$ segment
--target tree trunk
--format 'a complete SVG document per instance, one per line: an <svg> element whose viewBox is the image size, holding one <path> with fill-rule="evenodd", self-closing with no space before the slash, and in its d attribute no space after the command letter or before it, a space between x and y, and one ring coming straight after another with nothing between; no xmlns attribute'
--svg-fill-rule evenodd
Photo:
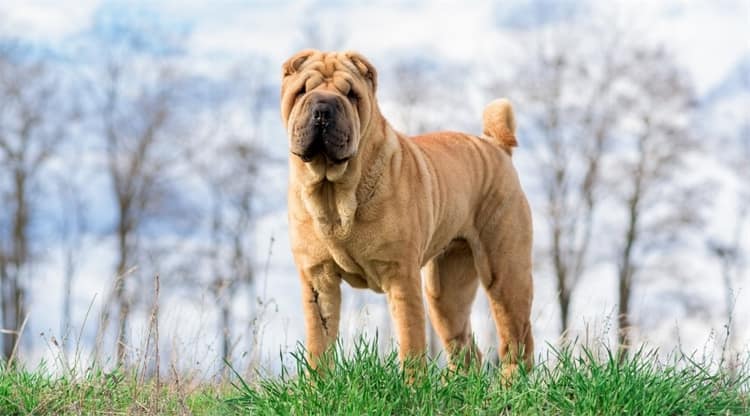
<svg viewBox="0 0 750 416"><path fill-rule="evenodd" d="M231 365L231 356L230 358L231 350L231 329L230 331L231 323L230 306L231 302L228 300L222 301L221 314L222 342L222 359L229 365Z"/></svg>
<svg viewBox="0 0 750 416"><path fill-rule="evenodd" d="M11 273L6 273L2 281L2 325L3 329L10 332L2 334L2 350L3 358L7 361L11 356L14 348L20 340L20 333L21 327L25 314L25 291L19 279L22 272L23 264L14 258Z"/></svg>
<svg viewBox="0 0 750 416"><path fill-rule="evenodd" d="M569 307L571 294L571 290L569 286L568 275L568 270L563 258L561 236L562 232L557 217L553 221L553 245L552 249L553 253L553 265L557 283L557 293L558 303L560 310L560 340L561 344L565 344L568 338L569 320Z"/></svg>
<svg viewBox="0 0 750 416"><path fill-rule="evenodd" d="M12 250L11 255L7 262L2 285L2 295L3 329L12 332L3 334L2 352L5 360L10 358L14 348L19 341L22 321L25 314L24 300L25 296L24 289L20 279L28 258L28 241L27 237L28 223L28 208L26 198L26 172L22 170L15 170L14 175L14 193L16 209L13 220L12 233Z"/></svg>
<svg viewBox="0 0 750 416"><path fill-rule="evenodd" d="M622 270L619 274L618 295L618 346L620 354L620 360L624 359L627 354L630 344L630 331L629 306L631 291L630 273L626 270Z"/></svg>
<svg viewBox="0 0 750 416"><path fill-rule="evenodd" d="M16 306L15 300L18 293L16 277L9 274L5 276L2 286L2 323L4 331L10 331L2 333L2 349L3 359L7 362L11 355L18 338L18 310Z"/></svg>
<svg viewBox="0 0 750 416"><path fill-rule="evenodd" d="M121 219L118 228L118 241L119 259L116 271L116 275L115 294L118 307L118 329L116 343L117 365L121 366L125 364L125 360L127 340L127 326L130 309L130 305L126 290L128 251L127 241L128 235L128 229L124 215L121 210Z"/></svg>
<svg viewBox="0 0 750 416"><path fill-rule="evenodd" d="M569 316L570 294L567 289L564 285L560 285L559 288L558 300L560 311L560 340L561 344L567 343L569 336Z"/></svg>
<svg viewBox="0 0 750 416"><path fill-rule="evenodd" d="M632 277L634 269L632 255L633 248L637 238L637 233L639 210L639 203L641 191L640 180L637 176L635 189L633 194L629 201L628 208L629 206L627 231L625 237L625 244L621 254L618 275L618 343L620 355L620 360L625 358L631 342L630 335L631 324L629 313L630 300L632 289Z"/></svg>

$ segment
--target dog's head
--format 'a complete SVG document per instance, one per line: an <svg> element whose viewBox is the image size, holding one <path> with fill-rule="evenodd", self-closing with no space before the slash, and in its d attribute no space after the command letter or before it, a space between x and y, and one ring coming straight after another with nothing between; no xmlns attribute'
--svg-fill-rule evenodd
<svg viewBox="0 0 750 416"><path fill-rule="evenodd" d="M356 156L362 137L367 133L375 108L376 70L364 57L354 52L323 52L315 50L305 50L296 54L284 63L281 96L281 114L289 136L291 153L306 162L320 161L324 157L327 164L341 165Z"/></svg>

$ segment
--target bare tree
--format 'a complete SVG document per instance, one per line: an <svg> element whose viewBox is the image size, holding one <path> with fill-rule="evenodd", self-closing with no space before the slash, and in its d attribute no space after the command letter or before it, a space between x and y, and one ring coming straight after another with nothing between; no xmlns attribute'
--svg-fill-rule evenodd
<svg viewBox="0 0 750 416"><path fill-rule="evenodd" d="M128 331L133 299L138 299L130 291L139 275L135 270L147 263L144 253L154 242L145 243L142 237L149 224L176 222L185 217L181 211L183 200L172 177L183 155L187 125L182 109L183 99L181 92L188 88L176 62L179 55L181 38L172 37L157 26L142 27L144 23L126 20L117 21L117 16L103 15L98 19L115 19L115 24L94 22L90 79L90 121L99 135L103 146L104 168L108 176L111 195L114 201L116 250L117 255L113 296L117 313L116 330L116 356L118 365L124 364L128 342ZM103 337L110 320L109 305L105 305L98 337ZM151 262L159 255L152 251ZM111 32L110 27L116 27L117 31Z"/></svg>
<svg viewBox="0 0 750 416"><path fill-rule="evenodd" d="M68 348L68 338L73 325L72 314L73 285L80 259L84 236L88 231L87 204L84 200L80 178L82 159L77 152L68 152L67 156L74 162L61 173L57 184L58 198L60 205L60 218L57 225L60 237L60 246L63 258L63 286L60 331L61 340L63 350Z"/></svg>
<svg viewBox="0 0 750 416"><path fill-rule="evenodd" d="M520 33L524 45L518 70L511 79L494 86L493 95L510 95L519 108L519 136L528 143L540 193L532 193L532 200L541 196L542 216L546 221L539 229L545 238L540 239L543 260L549 267L556 282L562 342L566 341L570 324L570 304L575 288L594 262L609 260L603 244L594 244L594 236L611 229L599 211L616 209L611 200L612 191L617 189L619 208L624 210L621 235L617 239L617 256L611 260L617 265L619 342L627 346L633 276L653 259L648 253L666 253L679 238L679 234L698 220L700 203L694 202L695 211L686 214L679 204L700 200L700 191L678 176L685 158L695 145L687 125L693 98L691 86L677 64L663 49L648 46L632 32L633 25L620 25L621 19L601 19L602 15L584 16L590 23L579 22L575 15L562 10L561 14L542 15L539 19L545 26Z"/></svg>
<svg viewBox="0 0 750 416"><path fill-rule="evenodd" d="M530 54L523 58L509 81L499 81L491 89L493 96L510 95L520 109L521 130L519 134L528 145L541 193L540 205L547 226L542 229L546 236L542 257L550 267L556 284L562 342L567 339L570 325L570 307L572 294L591 262L591 243L597 213L602 199L603 161L609 149L619 116L615 92L626 74L627 64L619 53L623 34L617 27L602 28L589 25L578 26L571 23L531 32L527 43Z"/></svg>
<svg viewBox="0 0 750 416"><path fill-rule="evenodd" d="M684 179L686 159L699 143L689 129L689 117L695 102L692 86L671 55L661 47L635 46L619 51L629 57L632 66L628 73L629 88L624 89L620 97L624 119L618 138L619 152L615 163L619 168L614 170L616 177L611 178L613 189L617 189L625 223L616 239L616 255L618 290L618 341L621 352L626 352L631 343L631 302L634 278L645 269L655 253L663 254L679 241L683 233L701 221L701 187Z"/></svg>
<svg viewBox="0 0 750 416"><path fill-rule="evenodd" d="M244 287L252 288L255 282L254 229L256 212L253 205L256 195L258 169L261 163L263 152L254 146L249 138L242 136L230 136L212 151L204 153L210 158L198 162L201 175L206 183L210 197L209 215L210 221L210 243L207 252L210 263L210 277L208 286L219 310L219 329L221 336L221 358L227 362L232 362L232 352L237 342L234 332L233 306L235 299ZM250 302L254 302L254 292L251 288ZM222 160L221 164L216 164L215 160Z"/></svg>
<svg viewBox="0 0 750 416"><path fill-rule="evenodd" d="M196 257L210 266L202 268L187 264L191 270L183 274L197 284L207 286L219 312L218 326L221 342L221 359L230 364L236 347L245 336L236 334L237 320L234 310L237 298L246 290L249 300L250 322L255 320L257 306L264 301L257 298L255 222L264 209L259 203L261 166L272 166L275 158L259 146L263 135L263 122L270 109L274 107L275 87L267 83L268 65L261 59L252 59L241 64L217 85L210 87L200 101L213 103L204 108L204 121L194 135L190 157L193 168L205 186L205 212L203 216L208 241L200 246L201 255ZM250 349L261 342L251 337Z"/></svg>
<svg viewBox="0 0 750 416"><path fill-rule="evenodd" d="M241 286L251 287L255 284L254 228L255 214L253 204L255 196L257 172L263 153L243 139L234 139L217 150L216 157L226 164L222 172L215 172L212 202L211 252L213 281L211 287L220 309L220 322L222 338L222 358L230 363L233 344L232 326L233 328L232 307ZM252 288L250 302L255 302Z"/></svg>
<svg viewBox="0 0 750 416"><path fill-rule="evenodd" d="M47 163L54 157L60 144L65 138L65 124L71 116L59 96L63 84L57 73L36 56L33 48L8 40L3 40L0 46L0 200L7 209L0 213L0 289L2 305L2 355L8 360L19 340L21 327L27 313L27 298L26 287L31 276L29 269L33 261L36 247L30 234L38 213L35 204L40 192L39 181Z"/></svg>

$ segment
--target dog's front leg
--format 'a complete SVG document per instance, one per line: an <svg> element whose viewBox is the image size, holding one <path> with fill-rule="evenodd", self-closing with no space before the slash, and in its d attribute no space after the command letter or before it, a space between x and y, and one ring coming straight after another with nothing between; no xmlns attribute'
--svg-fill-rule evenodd
<svg viewBox="0 0 750 416"><path fill-rule="evenodd" d="M331 266L327 265L314 268L301 272L303 310L305 315L306 345L309 362L313 368L318 366L321 356L335 343L339 325L341 300L340 279Z"/></svg>
<svg viewBox="0 0 750 416"><path fill-rule="evenodd" d="M399 344L399 357L403 365L406 359L423 359L426 349L425 315L419 271L413 273L400 275L390 280L386 292L390 311L396 328Z"/></svg>

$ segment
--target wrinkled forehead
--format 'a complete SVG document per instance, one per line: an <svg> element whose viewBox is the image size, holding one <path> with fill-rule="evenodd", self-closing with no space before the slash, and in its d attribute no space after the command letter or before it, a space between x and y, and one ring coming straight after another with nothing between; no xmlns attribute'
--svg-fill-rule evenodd
<svg viewBox="0 0 750 416"><path fill-rule="evenodd" d="M317 89L338 93L344 95L351 95L353 99L363 95L374 94L376 87L376 72L372 65L363 57L354 51L332 52L326 52L308 49L301 51L285 62L282 66L282 81L281 90L282 96L290 97L291 102L282 104L291 108L297 97Z"/></svg>
<svg viewBox="0 0 750 416"><path fill-rule="evenodd" d="M300 69L300 72L305 72L311 70L319 73L321 77L328 79L332 79L337 76L350 76L357 72L357 67L346 54L338 52L320 52L307 60Z"/></svg>
<svg viewBox="0 0 750 416"><path fill-rule="evenodd" d="M323 87L328 89L334 88L343 94L347 94L350 90L354 88L355 78L360 76L358 69L349 57L345 53L333 52L318 52L309 58L300 66L294 85L303 85L306 91L310 91L319 87Z"/></svg>

